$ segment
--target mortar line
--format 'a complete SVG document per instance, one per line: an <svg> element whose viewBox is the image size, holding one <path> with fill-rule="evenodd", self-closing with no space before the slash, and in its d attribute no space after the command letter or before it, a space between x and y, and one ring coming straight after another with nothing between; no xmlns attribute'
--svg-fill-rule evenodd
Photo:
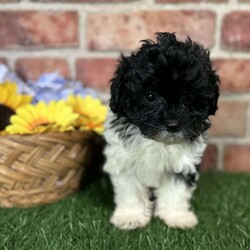
<svg viewBox="0 0 250 250"><path fill-rule="evenodd" d="M216 161L217 165L217 170L222 171L224 170L224 144L220 143L217 143L217 163Z"/></svg>
<svg viewBox="0 0 250 250"><path fill-rule="evenodd" d="M211 56L212 54L211 58L221 53L221 34L222 22L225 14L218 11L216 12L215 27L214 42L214 46L210 49Z"/></svg>
<svg viewBox="0 0 250 250"><path fill-rule="evenodd" d="M74 10L76 11L82 8L87 12L92 13L105 13L127 13L127 11L139 11L143 10L150 11L157 11L176 10L191 10L195 11L204 10L230 12L236 10L250 10L250 5L247 3L231 4L233 3L208 3L208 2L196 4L194 3L170 4L170 3L153 3L149 1L142 2L118 3L101 3L97 4L85 3L68 3L48 2L44 3L40 2L34 2L26 1L28 2L21 1L23 2L11 3L1 3L1 11L8 10L50 10ZM150 7L150 9L147 8Z"/></svg>
<svg viewBox="0 0 250 250"><path fill-rule="evenodd" d="M246 122L246 137L249 138L249 144L250 142L250 100L248 103L247 117ZM249 101L250 99L250 98L248 99Z"/></svg>

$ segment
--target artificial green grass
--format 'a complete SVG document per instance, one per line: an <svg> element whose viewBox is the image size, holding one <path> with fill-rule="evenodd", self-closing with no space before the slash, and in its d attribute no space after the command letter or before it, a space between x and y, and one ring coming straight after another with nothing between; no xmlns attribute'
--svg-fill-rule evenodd
<svg viewBox="0 0 250 250"><path fill-rule="evenodd" d="M119 250L125 249L140 250L150 249L155 250L162 249L181 250L192 249L199 250L214 249L219 250L224 249L229 250L250 249L250 176L242 174L208 173L202 175L192 202L193 207L199 219L199 225L194 229L189 230L171 229L158 219L153 219L146 228L127 232L116 229L108 223L113 207L112 189L106 177L101 178L85 186L82 191L55 204L29 209L0 209L0 249L29 250L63 249Z"/></svg>

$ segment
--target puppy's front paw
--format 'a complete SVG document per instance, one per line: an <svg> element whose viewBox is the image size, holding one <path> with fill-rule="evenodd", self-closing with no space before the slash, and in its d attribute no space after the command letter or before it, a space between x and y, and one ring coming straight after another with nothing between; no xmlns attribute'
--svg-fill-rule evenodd
<svg viewBox="0 0 250 250"><path fill-rule="evenodd" d="M191 228L197 225L198 221L196 215L191 211L170 211L172 212L158 214L157 216L165 222L169 227L176 228L183 228L181 229Z"/></svg>
<svg viewBox="0 0 250 250"><path fill-rule="evenodd" d="M142 209L128 208L117 208L114 212L110 220L111 223L118 228L124 230L130 230L143 227L147 225L150 220L150 215L143 213Z"/></svg>

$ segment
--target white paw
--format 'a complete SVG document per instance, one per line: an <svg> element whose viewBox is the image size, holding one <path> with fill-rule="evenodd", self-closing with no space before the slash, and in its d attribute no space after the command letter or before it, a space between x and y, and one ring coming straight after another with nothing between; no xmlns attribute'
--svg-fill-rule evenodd
<svg viewBox="0 0 250 250"><path fill-rule="evenodd" d="M111 223L118 228L124 230L130 230L143 227L147 225L150 220L150 216L143 213L144 212L140 209L137 210L133 208L130 208L122 209L119 208L115 210L110 220Z"/></svg>
<svg viewBox="0 0 250 250"><path fill-rule="evenodd" d="M183 228L181 229L191 228L197 225L198 221L196 215L191 211L174 211L176 212L170 211L172 212L159 214L157 216L165 222L169 227L176 228Z"/></svg>

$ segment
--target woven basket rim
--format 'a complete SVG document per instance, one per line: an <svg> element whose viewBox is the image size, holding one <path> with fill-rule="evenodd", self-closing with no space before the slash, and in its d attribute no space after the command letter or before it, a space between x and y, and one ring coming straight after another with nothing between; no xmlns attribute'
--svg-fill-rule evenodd
<svg viewBox="0 0 250 250"><path fill-rule="evenodd" d="M12 138L29 137L40 137L44 135L48 136L49 135L54 135L71 134L89 134L91 136L96 135L96 132L92 130L69 130L71 131L55 132L45 132L41 133L27 134L18 134L4 135L0 135L0 141L2 137L3 138Z"/></svg>

